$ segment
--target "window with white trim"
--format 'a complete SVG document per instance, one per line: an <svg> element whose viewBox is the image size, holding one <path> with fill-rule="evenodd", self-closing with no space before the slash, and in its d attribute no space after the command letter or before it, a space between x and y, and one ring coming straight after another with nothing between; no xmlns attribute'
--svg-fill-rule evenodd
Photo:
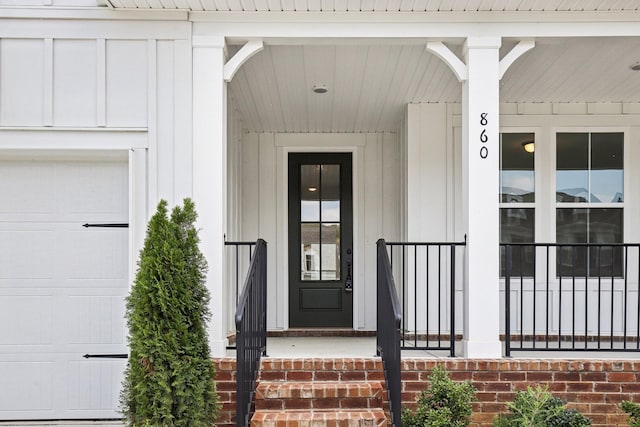
<svg viewBox="0 0 640 427"><path fill-rule="evenodd" d="M501 133L500 139L500 243L533 243L535 239L535 133ZM511 274L532 276L534 269L533 247L522 247L514 246L511 253ZM500 266L501 276L505 276L505 250L501 248L501 259Z"/></svg>
<svg viewBox="0 0 640 427"><path fill-rule="evenodd" d="M624 132L557 132L556 140L556 243L623 243L624 194ZM558 274L564 276L620 276L622 272L622 249L604 246L595 248L579 247L568 247L557 250Z"/></svg>

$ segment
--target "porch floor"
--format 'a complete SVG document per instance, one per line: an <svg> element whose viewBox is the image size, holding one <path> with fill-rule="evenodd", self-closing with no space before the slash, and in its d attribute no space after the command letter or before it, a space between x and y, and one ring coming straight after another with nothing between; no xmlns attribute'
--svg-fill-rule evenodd
<svg viewBox="0 0 640 427"><path fill-rule="evenodd" d="M319 357L374 357L376 353L376 337L269 337L267 341L267 351L268 357L279 358L287 358L298 357L302 358ZM575 352L565 351L514 351L511 358L516 359L620 359L630 360L640 359L640 352L608 352L586 351ZM402 350L402 356L414 358L449 358L449 351Z"/></svg>

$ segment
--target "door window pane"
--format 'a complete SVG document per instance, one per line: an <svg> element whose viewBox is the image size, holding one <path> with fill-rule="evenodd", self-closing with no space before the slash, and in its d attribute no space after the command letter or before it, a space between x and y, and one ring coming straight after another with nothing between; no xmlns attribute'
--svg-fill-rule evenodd
<svg viewBox="0 0 640 427"><path fill-rule="evenodd" d="M503 133L501 137L500 195L501 202L505 203L518 202L535 202L535 196L534 149L535 137L534 133Z"/></svg>
<svg viewBox="0 0 640 427"><path fill-rule="evenodd" d="M504 208L500 210L500 243L533 243L535 240L535 210L531 208ZM535 262L533 246L510 246L511 254L510 275L515 276L533 276ZM506 270L506 247L501 245L501 276L505 276Z"/></svg>
<svg viewBox="0 0 640 427"><path fill-rule="evenodd" d="M320 165L301 165L301 172L300 196L301 204L301 221L320 221Z"/></svg>
<svg viewBox="0 0 640 427"><path fill-rule="evenodd" d="M321 280L340 280L340 224L330 224L322 223L322 241L321 264Z"/></svg>
<svg viewBox="0 0 640 427"><path fill-rule="evenodd" d="M301 280L320 280L320 258L321 254L320 237L320 223L302 223L300 232L301 240Z"/></svg>
<svg viewBox="0 0 640 427"><path fill-rule="evenodd" d="M590 200L589 195L589 133L558 133L556 139L556 160L557 164L556 169L556 202L587 202Z"/></svg>

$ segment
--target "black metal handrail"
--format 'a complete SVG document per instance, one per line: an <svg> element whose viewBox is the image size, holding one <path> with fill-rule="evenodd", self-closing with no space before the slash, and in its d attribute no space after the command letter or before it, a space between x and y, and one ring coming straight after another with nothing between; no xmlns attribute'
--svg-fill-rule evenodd
<svg viewBox="0 0 640 427"><path fill-rule="evenodd" d="M236 332L237 357L236 410L236 426L241 427L247 427L251 413L252 400L255 388L261 357L266 354L266 309L267 277L267 246L265 240L257 239L254 252L235 314Z"/></svg>
<svg viewBox="0 0 640 427"><path fill-rule="evenodd" d="M640 352L640 244L552 243L506 243L500 245L501 257L501 270L504 281L505 319L504 323L505 355L510 356L512 351L577 351Z"/></svg>
<svg viewBox="0 0 640 427"><path fill-rule="evenodd" d="M382 358L389 398L392 426L402 427L401 418L401 364L400 333L402 314L395 286L390 263L387 252L385 241L381 238L377 243L377 354Z"/></svg>
<svg viewBox="0 0 640 427"><path fill-rule="evenodd" d="M401 350L447 350L451 357L455 357L456 327L456 292L457 280L462 278L462 273L457 277L456 272L462 270L464 258L461 253L467 244L463 242L386 242L393 276L400 285L398 289L402 306Z"/></svg>

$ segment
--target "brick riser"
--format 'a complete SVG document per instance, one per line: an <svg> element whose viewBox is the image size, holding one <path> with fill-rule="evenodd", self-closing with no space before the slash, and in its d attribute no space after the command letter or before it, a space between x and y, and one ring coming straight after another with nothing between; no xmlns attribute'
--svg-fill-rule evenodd
<svg viewBox="0 0 640 427"><path fill-rule="evenodd" d="M381 361L376 359L273 359L263 359L255 397L255 413L251 422L252 427L319 427L323 426L340 427L375 427L388 425L388 406Z"/></svg>

